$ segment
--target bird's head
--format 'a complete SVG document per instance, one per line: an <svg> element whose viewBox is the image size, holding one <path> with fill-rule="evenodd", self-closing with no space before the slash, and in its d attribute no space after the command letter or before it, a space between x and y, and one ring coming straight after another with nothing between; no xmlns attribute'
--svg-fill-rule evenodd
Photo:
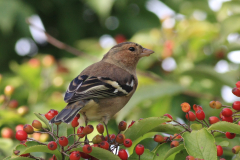
<svg viewBox="0 0 240 160"><path fill-rule="evenodd" d="M104 55L103 60L104 61L115 64L125 69L130 69L134 70L135 69L138 62L141 57L149 56L151 54L155 52L151 50L144 48L140 45L136 43L132 42L123 42L112 47L107 54Z"/></svg>

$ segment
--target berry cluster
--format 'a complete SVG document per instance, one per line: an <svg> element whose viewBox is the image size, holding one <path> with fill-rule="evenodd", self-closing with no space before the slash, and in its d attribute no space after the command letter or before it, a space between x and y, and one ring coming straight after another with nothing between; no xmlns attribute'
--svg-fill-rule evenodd
<svg viewBox="0 0 240 160"><path fill-rule="evenodd" d="M69 135L68 137L64 136L58 136L58 131L60 123L56 123L57 129L57 133L53 132L53 128L49 130L43 127L41 122L37 120L33 120L32 125L27 124L20 126L18 126L19 130L17 131L15 136L17 140L21 141L20 143L26 145L26 141L35 141L42 145L46 145L49 150L54 150L59 149L64 156L69 156L70 160L79 160L81 157L87 159L95 160L97 159L89 154L92 152L92 147L99 147L103 149L107 150L111 152L116 152L120 159L124 160L128 160L128 155L126 149L120 149L118 152L119 146L124 146L128 148L132 146L132 140L125 138L125 136L122 132L127 129L127 124L125 121L121 121L118 126L119 131L117 135L111 134L104 136L104 131L105 129L103 124L99 123L96 127L99 134L93 137L92 141L88 141L87 136L93 132L94 128L92 125L80 126L78 121L80 117L80 114L77 114L71 124L74 130L74 134ZM38 133L47 134L53 139L46 144L39 141L32 136L32 135ZM47 113L43 115L48 121L55 117L59 112L51 108ZM140 144L136 146L135 151L139 157L144 153L144 146ZM74 138L74 144L69 144L69 139L72 135ZM82 147L82 151L71 151L78 147ZM33 157L33 155L29 154L19 155L22 156L29 157ZM16 150L14 152L17 156L20 152ZM128 128L132 126L135 121L133 121L128 127ZM85 137L85 140L81 142L80 139ZM56 159L55 155L53 155L52 159ZM75 127L78 127L76 133L75 132Z"/></svg>

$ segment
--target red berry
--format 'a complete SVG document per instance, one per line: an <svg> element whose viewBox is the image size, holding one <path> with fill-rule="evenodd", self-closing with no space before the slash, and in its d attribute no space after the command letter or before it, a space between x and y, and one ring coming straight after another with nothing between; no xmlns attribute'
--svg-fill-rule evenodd
<svg viewBox="0 0 240 160"><path fill-rule="evenodd" d="M25 125L20 124L16 126L15 129L16 131L21 130L23 130L23 126Z"/></svg>
<svg viewBox="0 0 240 160"><path fill-rule="evenodd" d="M194 160L196 159L192 156L188 156L187 155L186 160Z"/></svg>
<svg viewBox="0 0 240 160"><path fill-rule="evenodd" d="M94 128L93 127L92 125L88 125L84 127L83 132L84 134L88 134L92 133Z"/></svg>
<svg viewBox="0 0 240 160"><path fill-rule="evenodd" d="M74 127L74 128L78 126L79 125L78 118L76 116L71 123L72 127Z"/></svg>
<svg viewBox="0 0 240 160"><path fill-rule="evenodd" d="M70 160L80 160L81 156L81 155L79 151L74 151L70 154L70 158L69 156Z"/></svg>
<svg viewBox="0 0 240 160"><path fill-rule="evenodd" d="M239 111L240 109L240 101L236 101L232 104L232 108L235 110Z"/></svg>
<svg viewBox="0 0 240 160"><path fill-rule="evenodd" d="M209 123L212 124L216 123L220 121L218 118L219 117L212 116L210 117L209 118Z"/></svg>
<svg viewBox="0 0 240 160"><path fill-rule="evenodd" d="M226 134L225 134L228 139L232 139L237 135L234 133L226 132Z"/></svg>
<svg viewBox="0 0 240 160"><path fill-rule="evenodd" d="M184 112L189 112L191 108L189 104L190 103L185 102L181 104L182 110Z"/></svg>
<svg viewBox="0 0 240 160"><path fill-rule="evenodd" d="M233 113L231 109L227 108L224 108L222 111L222 115L226 117L228 117L232 116Z"/></svg>
<svg viewBox="0 0 240 160"><path fill-rule="evenodd" d="M138 155L142 155L144 152L144 146L140 144L138 144L135 149L136 154Z"/></svg>
<svg viewBox="0 0 240 160"><path fill-rule="evenodd" d="M45 117L49 120L50 120L58 114L58 111L53 109L49 110L49 112L45 114Z"/></svg>
<svg viewBox="0 0 240 160"><path fill-rule="evenodd" d="M204 111L199 109L199 110L196 111L196 115L197 119L202 120L204 120L205 116L205 115Z"/></svg>
<svg viewBox="0 0 240 160"><path fill-rule="evenodd" d="M121 160L127 160L128 159L128 155L126 151L127 150L121 149L120 149L118 153L118 157L119 156Z"/></svg>
<svg viewBox="0 0 240 160"><path fill-rule="evenodd" d="M239 80L236 84L236 87L239 88L240 88L240 82Z"/></svg>
<svg viewBox="0 0 240 160"><path fill-rule="evenodd" d="M165 141L163 136L159 135L156 134L154 137L154 141L160 143L164 142Z"/></svg>
<svg viewBox="0 0 240 160"><path fill-rule="evenodd" d="M17 108L18 106L18 101L16 100L11 100L8 105L9 108Z"/></svg>
<svg viewBox="0 0 240 160"><path fill-rule="evenodd" d="M174 138L175 137L174 139L180 139L183 137L179 134L174 134Z"/></svg>
<svg viewBox="0 0 240 160"><path fill-rule="evenodd" d="M238 121L238 125L240 125L240 121Z"/></svg>
<svg viewBox="0 0 240 160"><path fill-rule="evenodd" d="M199 105L194 104L193 107L194 111L197 112L199 110L203 110L201 106Z"/></svg>
<svg viewBox="0 0 240 160"><path fill-rule="evenodd" d="M54 155L48 160L57 160L56 156Z"/></svg>
<svg viewBox="0 0 240 160"><path fill-rule="evenodd" d="M221 146L219 145L215 146L217 147L217 156L222 156L223 152L223 150Z"/></svg>
<svg viewBox="0 0 240 160"><path fill-rule="evenodd" d="M232 152L235 154L238 154L240 150L240 146L235 146L232 148Z"/></svg>
<svg viewBox="0 0 240 160"><path fill-rule="evenodd" d="M221 102L217 101L211 101L209 104L210 107L214 109L220 109L222 106Z"/></svg>
<svg viewBox="0 0 240 160"><path fill-rule="evenodd" d="M5 127L3 128L2 128L1 132L1 136L4 138L13 138L14 134L13 130L11 128Z"/></svg>
<svg viewBox="0 0 240 160"><path fill-rule="evenodd" d="M109 137L112 142L116 137L116 135L114 134L109 134ZM106 134L105 139L106 142L108 140L108 136Z"/></svg>
<svg viewBox="0 0 240 160"><path fill-rule="evenodd" d="M121 121L118 126L119 131L124 131L126 129L127 125L128 124L124 121Z"/></svg>
<svg viewBox="0 0 240 160"><path fill-rule="evenodd" d="M17 140L22 141L27 139L27 133L26 132L22 130L18 130L16 133L16 136L15 136Z"/></svg>
<svg viewBox="0 0 240 160"><path fill-rule="evenodd" d="M87 154L91 153L92 152L92 148L89 144L85 144L83 147L83 152Z"/></svg>
<svg viewBox="0 0 240 160"><path fill-rule="evenodd" d="M32 134L34 131L32 126L28 124L25 124L23 128L24 131L28 134Z"/></svg>
<svg viewBox="0 0 240 160"><path fill-rule="evenodd" d="M106 141L102 141L99 145L99 147L107 150L109 149L109 143Z"/></svg>
<svg viewBox="0 0 240 160"><path fill-rule="evenodd" d="M188 119L190 121L195 121L196 117L194 113L192 111L188 111L190 112L186 113L186 117L185 115L186 119Z"/></svg>
<svg viewBox="0 0 240 160"><path fill-rule="evenodd" d="M63 136L59 138L59 144L62 146L67 146L68 144L68 139L64 136Z"/></svg>
<svg viewBox="0 0 240 160"><path fill-rule="evenodd" d="M232 92L235 96L240 97L240 89L239 89L236 87L232 89Z"/></svg>
<svg viewBox="0 0 240 160"><path fill-rule="evenodd" d="M45 116L48 120L50 120L56 116L50 113L46 113Z"/></svg>
<svg viewBox="0 0 240 160"><path fill-rule="evenodd" d="M171 149L172 148L179 146L179 142L177 141L172 141L170 145Z"/></svg>
<svg viewBox="0 0 240 160"><path fill-rule="evenodd" d="M77 131L78 137L82 138L86 135L82 133L84 132L83 131L84 127L82 126L80 126Z"/></svg>
<svg viewBox="0 0 240 160"><path fill-rule="evenodd" d="M25 153L27 154L22 154L19 156L23 157L27 157L30 156L30 153Z"/></svg>
<svg viewBox="0 0 240 160"><path fill-rule="evenodd" d="M171 119L170 121L166 121L168 122L171 122L172 120L173 119L171 115L169 114L165 114L162 116L166 116Z"/></svg>
<svg viewBox="0 0 240 160"><path fill-rule="evenodd" d="M53 109L49 110L48 114L49 113L55 116L56 114L57 116L58 112L59 111Z"/></svg>
<svg viewBox="0 0 240 160"><path fill-rule="evenodd" d="M233 122L233 118L231 117L229 117L221 116L222 121L226 121L232 123Z"/></svg>
<svg viewBox="0 0 240 160"><path fill-rule="evenodd" d="M74 117L77 117L79 119L80 118L80 114L79 113Z"/></svg>
<svg viewBox="0 0 240 160"><path fill-rule="evenodd" d="M57 143L54 141L52 141L48 143L48 149L53 150L57 149Z"/></svg>
<svg viewBox="0 0 240 160"><path fill-rule="evenodd" d="M81 156L83 159L87 159L91 158L92 157L91 156L83 152L80 152ZM91 159L91 160L92 160L93 159Z"/></svg>
<svg viewBox="0 0 240 160"><path fill-rule="evenodd" d="M118 134L116 138L116 142L120 144L122 144L123 143L125 139L125 135L123 134Z"/></svg>
<svg viewBox="0 0 240 160"><path fill-rule="evenodd" d="M120 34L116 35L114 38L116 41L118 43L126 42L126 39L124 35Z"/></svg>
<svg viewBox="0 0 240 160"><path fill-rule="evenodd" d="M125 147L131 147L132 145L132 143L131 139L125 139L123 144L124 144Z"/></svg>
<svg viewBox="0 0 240 160"><path fill-rule="evenodd" d="M129 128L136 122L132 120L131 124L127 127Z"/></svg>
<svg viewBox="0 0 240 160"><path fill-rule="evenodd" d="M104 128L103 124L99 123L97 126L97 131L101 134L103 134L104 130Z"/></svg>
<svg viewBox="0 0 240 160"><path fill-rule="evenodd" d="M96 135L92 140L93 144L98 144L102 142L103 140L101 135Z"/></svg>
<svg viewBox="0 0 240 160"><path fill-rule="evenodd" d="M41 122L37 120L33 120L32 125L33 127L37 129L41 129L42 127L42 123Z"/></svg>

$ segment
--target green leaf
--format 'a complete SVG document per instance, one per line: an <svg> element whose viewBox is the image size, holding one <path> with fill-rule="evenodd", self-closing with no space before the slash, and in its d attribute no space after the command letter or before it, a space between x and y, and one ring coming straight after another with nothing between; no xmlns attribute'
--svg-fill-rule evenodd
<svg viewBox="0 0 240 160"><path fill-rule="evenodd" d="M225 132L229 132L233 133L240 134L240 126L236 124L227 122L225 121L222 121L218 122L214 124L211 125L208 129L208 131L213 130L217 130Z"/></svg>
<svg viewBox="0 0 240 160"><path fill-rule="evenodd" d="M139 144L142 144L143 145L145 149L149 149L151 151L156 147L157 147L159 143L156 142L152 139L154 138L146 138L141 141L137 143Z"/></svg>
<svg viewBox="0 0 240 160"><path fill-rule="evenodd" d="M153 98L157 98L170 95L170 96L181 93L181 92L185 90L186 89L182 86L173 82L160 81L162 82L160 83L149 85L144 87L140 87L132 97L131 99L124 108L120 110L117 119L119 122L129 113L129 110L131 110L139 103L143 101L144 100L152 99ZM163 105L162 107L164 107Z"/></svg>
<svg viewBox="0 0 240 160"><path fill-rule="evenodd" d="M115 155L111 152L107 150L97 147L92 147L92 152L88 155L90 155L98 159L107 160L122 160L116 155ZM77 147L79 148L75 148L71 150L71 152L74 151L81 151L82 153L82 147Z"/></svg>
<svg viewBox="0 0 240 160"><path fill-rule="evenodd" d="M144 152L140 157L142 160L153 160L154 155L155 154L151 152L147 149L145 149ZM129 155L131 156L127 159L130 160L139 160L139 157L134 151L132 155Z"/></svg>
<svg viewBox="0 0 240 160"><path fill-rule="evenodd" d="M24 150L23 154L27 153L38 152L43 152L47 153L54 154L58 160L61 160L62 158L62 157L61 153L57 150L49 150L47 146L45 145L34 145L36 146L27 147L25 151Z"/></svg>
<svg viewBox="0 0 240 160"><path fill-rule="evenodd" d="M222 141L220 142L216 142L216 145L221 145L219 146L225 147L229 146L229 142L227 141Z"/></svg>
<svg viewBox="0 0 240 160"><path fill-rule="evenodd" d="M171 149L169 141L168 143L164 143L159 145L156 150L155 153L153 160L164 160L165 156L170 149Z"/></svg>
<svg viewBox="0 0 240 160"><path fill-rule="evenodd" d="M132 140L133 141L135 140L146 133L147 133L153 129L154 128L158 126L158 125L167 121L169 121L169 118L165 116L161 116L163 117L152 117L136 121L131 127L126 130L124 134L125 134L126 138L128 138Z"/></svg>
<svg viewBox="0 0 240 160"><path fill-rule="evenodd" d="M59 132L58 130L58 135L59 137L63 136L67 137L68 136L67 132L69 124L65 123L60 123L62 124L58 125L59 127L58 128ZM57 129L57 125L54 124L53 129L56 134Z"/></svg>
<svg viewBox="0 0 240 160"><path fill-rule="evenodd" d="M180 150L184 149L184 145L182 144L179 145L179 146L172 148L169 150L168 151L165 155L164 159L166 159L173 154L180 151Z"/></svg>
<svg viewBox="0 0 240 160"><path fill-rule="evenodd" d="M189 155L193 156L196 158L200 158L206 160L217 160L217 152L216 148L215 141L214 137L204 128L203 129L196 131L192 131L191 133L187 132L186 131L183 135L184 142L184 145Z"/></svg>
<svg viewBox="0 0 240 160"><path fill-rule="evenodd" d="M50 127L49 122L45 117L45 116L39 113L34 113L44 124L45 122L45 124L51 131L51 125Z"/></svg>
<svg viewBox="0 0 240 160"><path fill-rule="evenodd" d="M176 155L174 159L175 160L185 160L188 155L188 154L184 148L183 150L182 150L178 153Z"/></svg>
<svg viewBox="0 0 240 160"><path fill-rule="evenodd" d="M193 130L198 130L202 129L202 124L193 124L189 127Z"/></svg>
<svg viewBox="0 0 240 160"><path fill-rule="evenodd" d="M24 157L14 157L16 158L6 159L7 160L34 160L32 158ZM5 159L4 158L4 160L5 160Z"/></svg>
<svg viewBox="0 0 240 160"><path fill-rule="evenodd" d="M10 160L11 158L11 156L9 156L3 159L4 160Z"/></svg>
<svg viewBox="0 0 240 160"><path fill-rule="evenodd" d="M149 131L150 132L162 132L170 134L173 134L181 132L185 129L184 128L180 126L174 126L171 124L161 124Z"/></svg>

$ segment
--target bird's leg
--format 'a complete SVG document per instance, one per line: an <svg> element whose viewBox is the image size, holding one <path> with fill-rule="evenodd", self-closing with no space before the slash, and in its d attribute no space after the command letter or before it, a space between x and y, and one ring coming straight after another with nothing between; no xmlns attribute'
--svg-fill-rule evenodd
<svg viewBox="0 0 240 160"><path fill-rule="evenodd" d="M84 111L83 114L85 123L85 127L86 127L88 123L88 119ZM86 134L85 137L84 144L89 144L89 141Z"/></svg>
<svg viewBox="0 0 240 160"><path fill-rule="evenodd" d="M106 117L103 117L103 123L105 127L107 132L108 142L110 143L111 142L108 131L107 124L108 120L107 122Z"/></svg>

